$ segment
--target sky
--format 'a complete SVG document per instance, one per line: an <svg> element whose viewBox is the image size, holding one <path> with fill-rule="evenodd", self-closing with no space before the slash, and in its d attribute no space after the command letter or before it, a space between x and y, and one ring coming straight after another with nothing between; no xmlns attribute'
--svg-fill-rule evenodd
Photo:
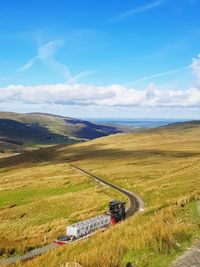
<svg viewBox="0 0 200 267"><path fill-rule="evenodd" d="M1 0L0 5L0 111L29 112L45 112L81 118L177 118L200 119L200 0L103 0L99 1L89 0L41 0Z"/></svg>

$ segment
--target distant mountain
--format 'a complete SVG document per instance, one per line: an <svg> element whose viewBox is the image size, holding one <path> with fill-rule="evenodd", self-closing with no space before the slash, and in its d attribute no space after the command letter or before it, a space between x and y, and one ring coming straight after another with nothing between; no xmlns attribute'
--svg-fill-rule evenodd
<svg viewBox="0 0 200 267"><path fill-rule="evenodd" d="M97 124L86 121L83 120L43 113L36 113L22 114L7 112L0 112L0 150L9 149L14 149L18 147L27 146L39 145L58 144L62 143L67 144L73 143L85 140L89 140L108 135L113 134L120 132L120 131L117 127Z"/></svg>

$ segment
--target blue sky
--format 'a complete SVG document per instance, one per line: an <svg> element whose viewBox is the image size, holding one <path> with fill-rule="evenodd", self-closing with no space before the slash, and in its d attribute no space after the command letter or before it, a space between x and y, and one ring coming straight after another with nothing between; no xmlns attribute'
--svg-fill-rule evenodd
<svg viewBox="0 0 200 267"><path fill-rule="evenodd" d="M120 0L98 1L87 0L83 1L79 0L68 1L62 0L24 1L7 0L0 2L0 110L6 110L22 112L41 111L52 112L77 117L172 117L199 118L200 104L200 44L200 0L130 0L124 1Z"/></svg>

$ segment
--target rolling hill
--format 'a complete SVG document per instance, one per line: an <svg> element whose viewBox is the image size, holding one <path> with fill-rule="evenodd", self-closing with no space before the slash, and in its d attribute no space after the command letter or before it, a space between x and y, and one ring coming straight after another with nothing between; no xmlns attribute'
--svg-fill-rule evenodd
<svg viewBox="0 0 200 267"><path fill-rule="evenodd" d="M196 129L197 131L200 127L200 120L195 120L193 121L180 122L172 123L167 125L161 126L158 128L161 132L163 129L166 133L167 130L172 131L185 131L186 133L187 129L190 133L192 129L194 130Z"/></svg>
<svg viewBox="0 0 200 267"><path fill-rule="evenodd" d="M61 143L66 144L75 143L80 141L94 139L98 137L104 136L120 132L116 127L95 124L87 121L55 115L38 113L25 114L21 114L4 112L0 112L0 151L9 150L16 150L23 146L44 145L57 144Z"/></svg>
<svg viewBox="0 0 200 267"><path fill-rule="evenodd" d="M196 122L190 122L126 134L111 135L86 142L65 146L61 145L45 148L35 151L28 151L13 157L0 159L0 185L1 191L0 222L1 250L8 253L19 253L41 245L43 241L43 235L47 233L49 242L59 233L64 232L67 223L89 217L99 212L105 211L107 200L112 196L111 191L101 186L94 188L88 178L73 171L70 167L72 163L117 185L137 193L143 199L145 206L145 211L111 228L88 239L69 246L60 247L31 261L23 263L24 266L59 266L68 262L75 261L86 267L101 266L126 266L130 263L137 267L167 267L176 256L184 251L195 239L200 233L200 219L196 207L196 200L200 199L200 125ZM65 205L66 201L70 205Z"/></svg>

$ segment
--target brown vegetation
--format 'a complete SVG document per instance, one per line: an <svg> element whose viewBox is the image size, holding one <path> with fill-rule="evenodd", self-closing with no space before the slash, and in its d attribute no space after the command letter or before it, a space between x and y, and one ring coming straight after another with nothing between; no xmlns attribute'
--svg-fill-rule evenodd
<svg viewBox="0 0 200 267"><path fill-rule="evenodd" d="M199 199L200 179L200 144L199 139L200 131L199 127L183 129L177 128L172 130L168 127L163 129L134 133L126 135L120 134L66 147L56 147L43 150L22 155L16 160L1 160L0 165L4 164L9 170L17 165L19 172L23 164L33 165L48 163L47 167L60 165L72 162L81 167L112 182L138 194L143 198L145 205L145 212L137 215L120 224L94 236L87 240L68 246L64 246L24 264L26 266L57 266L69 261L78 261L84 266L125 266L129 262L139 267L145 266L154 267L168 266L169 263L177 253L181 253L192 241L199 232L200 221L196 211L195 199Z"/></svg>

